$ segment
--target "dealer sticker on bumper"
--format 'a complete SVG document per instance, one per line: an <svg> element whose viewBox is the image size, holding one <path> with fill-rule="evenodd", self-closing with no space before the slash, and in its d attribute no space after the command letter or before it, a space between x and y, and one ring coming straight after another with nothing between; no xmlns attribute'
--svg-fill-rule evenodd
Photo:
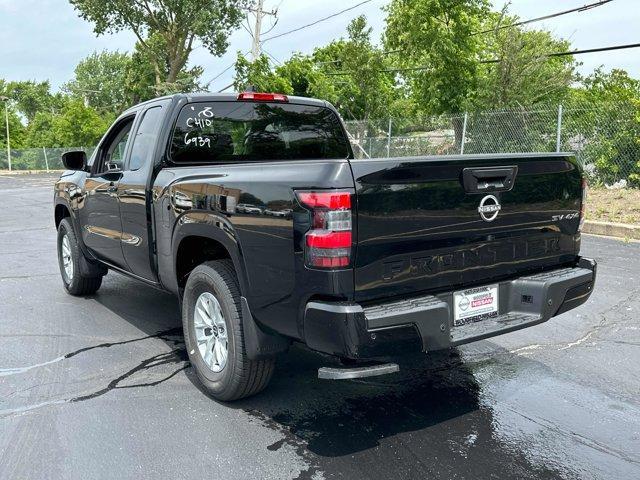
<svg viewBox="0 0 640 480"><path fill-rule="evenodd" d="M453 298L454 308L454 326L460 326L498 315L498 285L490 285L488 286L480 287L454 292Z"/></svg>

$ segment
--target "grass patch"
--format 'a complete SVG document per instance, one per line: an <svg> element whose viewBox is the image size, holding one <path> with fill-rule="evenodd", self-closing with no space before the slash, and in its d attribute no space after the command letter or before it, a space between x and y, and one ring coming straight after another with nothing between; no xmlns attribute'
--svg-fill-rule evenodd
<svg viewBox="0 0 640 480"><path fill-rule="evenodd" d="M640 189L615 189L609 190L605 188L590 188L588 192L587 203L587 210L586 219L590 220L632 224L640 225Z"/></svg>

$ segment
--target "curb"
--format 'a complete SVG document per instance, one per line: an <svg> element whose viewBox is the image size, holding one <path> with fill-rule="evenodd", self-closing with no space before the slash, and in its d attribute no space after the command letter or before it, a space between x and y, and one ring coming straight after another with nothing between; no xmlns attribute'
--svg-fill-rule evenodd
<svg viewBox="0 0 640 480"><path fill-rule="evenodd" d="M640 240L640 225L606 222L586 220L583 226L582 232L584 233L609 236L616 237Z"/></svg>
<svg viewBox="0 0 640 480"><path fill-rule="evenodd" d="M9 171L8 169L0 169L0 175L20 175L43 174L59 174L64 172L66 170L60 169L50 169L49 171L45 170L13 170Z"/></svg>

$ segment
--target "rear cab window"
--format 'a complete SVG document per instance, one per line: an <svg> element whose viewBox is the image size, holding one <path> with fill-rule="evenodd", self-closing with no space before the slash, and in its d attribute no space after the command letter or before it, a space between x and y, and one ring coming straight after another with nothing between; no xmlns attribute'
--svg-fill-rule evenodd
<svg viewBox="0 0 640 480"><path fill-rule="evenodd" d="M347 159L350 153L349 146L338 117L333 111L325 107L284 103L252 102L199 102L185 105L180 112L172 135L171 158L174 163L230 163L252 161L323 159Z"/></svg>

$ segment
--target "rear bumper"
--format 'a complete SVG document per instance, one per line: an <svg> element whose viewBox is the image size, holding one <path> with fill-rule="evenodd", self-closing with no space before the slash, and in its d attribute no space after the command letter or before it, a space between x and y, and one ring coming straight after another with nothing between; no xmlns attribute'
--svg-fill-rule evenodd
<svg viewBox="0 0 640 480"><path fill-rule="evenodd" d="M334 355L355 359L392 356L410 352L439 350L491 337L541 323L584 303L592 293L596 275L596 261L581 257L575 266L512 279L499 283L499 316L459 327L453 327L453 291L366 307L353 303L309 302L306 307L304 321L304 342L312 349Z"/></svg>

